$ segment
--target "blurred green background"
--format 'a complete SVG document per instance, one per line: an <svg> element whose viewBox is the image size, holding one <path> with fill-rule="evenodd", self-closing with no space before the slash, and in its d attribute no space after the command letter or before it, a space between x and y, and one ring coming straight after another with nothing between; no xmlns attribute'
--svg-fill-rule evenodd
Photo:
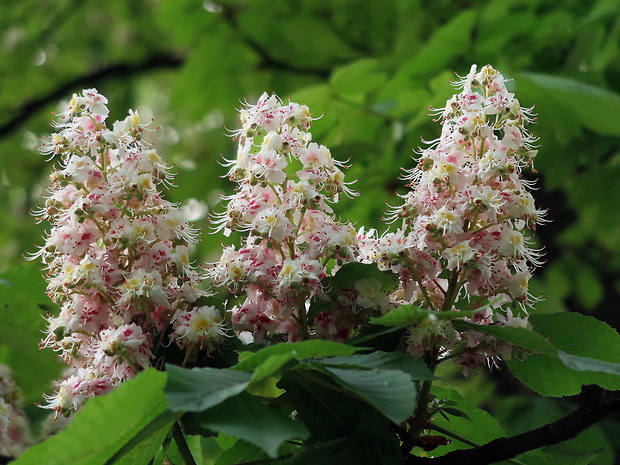
<svg viewBox="0 0 620 465"><path fill-rule="evenodd" d="M307 105L315 116L325 115L311 127L315 142L328 146L336 157L350 160L353 166L345 173L362 195L354 200L344 199L336 206L338 214L368 228L386 229L380 218L386 203L398 203L397 194L405 191L399 168L413 166L412 149L439 136L440 128L427 113L427 106L440 108L453 92L449 81L468 72L471 64L490 64L512 80L510 86L524 106L536 105L539 120L530 130L540 138L540 151L530 178L538 180L535 197L552 222L539 227L537 242L546 249L546 264L535 275L532 292L547 298L538 305L538 312L573 310L593 315L620 328L619 294L620 246L620 6L619 0L512 0L490 1L410 0L220 0L147 0L95 2L91 0L25 0L0 3L0 272L15 277L25 265L21 254L35 251L46 225L36 223L29 210L41 202L51 164L35 151L41 135L50 132L51 113L60 109L59 102L82 88L95 87L110 100L110 122L124 117L129 108L137 109L160 130L152 135L162 156L176 165L178 187L169 192L170 199L186 202L193 198L218 211L219 194L233 192L217 160L233 157L236 143L226 136L226 128L237 128L236 110L245 99L252 104L265 90ZM207 234L207 220L198 220L204 237L195 254L198 261L216 259L223 236ZM41 282L29 284L21 281L28 292L41 288ZM37 294L43 308L45 298Z"/></svg>

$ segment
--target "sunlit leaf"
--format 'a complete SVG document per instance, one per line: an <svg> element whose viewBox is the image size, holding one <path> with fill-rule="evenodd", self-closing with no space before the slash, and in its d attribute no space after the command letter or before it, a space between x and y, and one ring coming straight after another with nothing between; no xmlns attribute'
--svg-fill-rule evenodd
<svg viewBox="0 0 620 465"><path fill-rule="evenodd" d="M420 307L413 305L402 305L380 317L369 319L372 323L384 326L390 326L405 327L414 325L420 323L428 317L427 311Z"/></svg>
<svg viewBox="0 0 620 465"><path fill-rule="evenodd" d="M377 71L378 63L376 59L362 59L346 65L335 70L330 80L335 90L343 94L365 93L380 88L387 80L387 76L385 72Z"/></svg>
<svg viewBox="0 0 620 465"><path fill-rule="evenodd" d="M616 119L620 111L620 95L603 88L568 78L536 73L521 73L519 77L519 93L531 94L535 100L538 96L544 96L544 100L552 103L558 110L567 112L580 124L598 134L619 136L620 132Z"/></svg>
<svg viewBox="0 0 620 465"><path fill-rule="evenodd" d="M45 284L42 277L42 271L32 263L24 263L23 266L13 268L8 270L0 276L0 346L6 347L5 355L0 358L0 362L10 366L14 377L28 402L41 402L41 392L49 391L51 387L51 380L60 374L62 364L56 354L50 350L39 350L39 344L42 338L45 321L42 315L46 309L53 310L53 305L45 295Z"/></svg>
<svg viewBox="0 0 620 465"><path fill-rule="evenodd" d="M330 356L346 356L351 355L360 349L348 345L322 340L311 340L286 344L276 344L263 349L249 357L233 367L234 370L245 371L255 371L252 381L257 381L274 373L291 360L301 360L309 358L325 357Z"/></svg>
<svg viewBox="0 0 620 465"><path fill-rule="evenodd" d="M103 396L89 400L77 413L68 427L40 444L25 451L14 464L19 465L58 465L62 464L83 465L105 465L114 457L122 459L121 449L135 459L133 463L146 465L157 451L158 444L152 442L163 438L166 427L179 417L166 409L167 403L163 391L166 375L153 369L147 369L132 380L126 382L111 392ZM142 451L131 452L134 446L145 447Z"/></svg>

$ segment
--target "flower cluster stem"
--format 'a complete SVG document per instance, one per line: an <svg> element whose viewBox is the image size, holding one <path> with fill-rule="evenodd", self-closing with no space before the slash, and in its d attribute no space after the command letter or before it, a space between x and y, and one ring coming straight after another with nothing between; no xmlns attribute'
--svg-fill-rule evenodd
<svg viewBox="0 0 620 465"><path fill-rule="evenodd" d="M410 435L413 439L417 439L426 428L429 418L429 411L428 407L431 397L432 380L428 380L423 383L417 399L417 404L414 413L415 422L412 427ZM438 349L434 347L428 353L429 358L427 366L433 374L438 364Z"/></svg>
<svg viewBox="0 0 620 465"><path fill-rule="evenodd" d="M197 465L186 441L185 436L180 427L179 422L176 422L172 428L172 435L174 439L182 459L185 465Z"/></svg>

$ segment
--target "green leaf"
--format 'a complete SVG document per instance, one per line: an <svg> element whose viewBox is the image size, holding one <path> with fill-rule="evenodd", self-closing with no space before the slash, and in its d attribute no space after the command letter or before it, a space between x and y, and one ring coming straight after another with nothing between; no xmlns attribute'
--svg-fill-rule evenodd
<svg viewBox="0 0 620 465"><path fill-rule="evenodd" d="M568 370L585 371L599 372L593 375L596 379L605 373L616 376L620 375L620 364L612 362L607 362L589 357L583 357L558 349L565 347L572 351L583 351L583 346L579 344L574 344L571 339L575 338L583 340L584 328L579 325L578 321L584 321L584 324L592 326L590 338L606 325L595 319L586 323L587 317L580 314L562 314L536 315L531 317L530 321L534 324L534 330L542 328L545 333L539 333L521 328L499 327L488 325L477 325L464 321L454 321L455 328L460 330L477 331L494 336L515 346L528 350L537 352L549 358L549 360L540 358L535 355L531 356L534 361L532 366L543 365L546 371L539 371L542 376L547 377L546 370L553 366L558 366L556 359ZM609 328L614 333L608 332L611 343L615 339L617 344L620 344L620 339L613 329ZM514 367L525 375L525 371L515 362ZM563 331L568 331L568 336L563 335ZM576 389L578 382L571 389ZM560 326L555 326L556 322Z"/></svg>
<svg viewBox="0 0 620 465"><path fill-rule="evenodd" d="M442 408L442 412L446 413L446 414L454 416L463 418L469 421L473 421L465 412L459 409L451 407L444 407L446 408Z"/></svg>
<svg viewBox="0 0 620 465"><path fill-rule="evenodd" d="M288 465L329 465L330 463L329 459L337 451L342 449L348 442L348 440L344 438L339 438L334 440L315 443L306 443L301 446L286 463Z"/></svg>
<svg viewBox="0 0 620 465"><path fill-rule="evenodd" d="M400 336L404 330L402 327L385 327L371 326L373 327L363 328L358 335L350 339L347 344L355 346L360 346L365 345L366 347L373 348L382 349L386 347L377 347L377 346L391 341L390 348L385 350L393 350L400 340Z"/></svg>
<svg viewBox="0 0 620 465"><path fill-rule="evenodd" d="M347 369L326 367L325 371L341 386L357 394L393 422L398 424L410 417L415 407L416 399L416 387L409 375L401 371L373 369Z"/></svg>
<svg viewBox="0 0 620 465"><path fill-rule="evenodd" d="M460 331L476 331L493 336L517 347L536 352L545 354L553 357L557 357L557 350L548 340L536 332L522 328L504 326L480 325L465 321L459 320L454 320L453 324L456 329Z"/></svg>
<svg viewBox="0 0 620 465"><path fill-rule="evenodd" d="M547 463L562 465L587 465L593 462L601 454L602 450L597 450L588 452L584 452L572 449L571 447L566 444L562 443L553 446L545 447L542 452L547 456Z"/></svg>
<svg viewBox="0 0 620 465"><path fill-rule="evenodd" d="M351 437L360 421L363 412L370 410L375 413L377 418L386 421L384 416L369 407L367 402L337 386L329 375L314 370L299 369L294 371L284 372L277 386L286 391L279 399L293 406L299 418L311 432L310 443L329 441L342 437L347 438Z"/></svg>
<svg viewBox="0 0 620 465"><path fill-rule="evenodd" d="M448 23L434 31L430 38L419 50L415 58L406 63L399 72L409 76L432 76L437 72L443 70L446 65L457 56L464 54L471 44L471 32L476 21L476 11L469 10L453 16Z"/></svg>
<svg viewBox="0 0 620 465"><path fill-rule="evenodd" d="M43 309L52 309L53 305L45 295L45 283L40 269L33 263L27 263L21 266L9 269L0 276L0 346L6 347L1 362L10 366L15 380L22 390L27 403L41 402L41 393L50 389L51 380L59 376L63 365L56 353L51 350L39 350L39 343L43 336L42 332L45 327L45 321L42 316Z"/></svg>
<svg viewBox="0 0 620 465"><path fill-rule="evenodd" d="M504 437L505 433L499 423L487 412L478 408L460 396L456 391L433 386L431 393L439 399L443 399L451 402L455 402L455 408L463 414L459 416L451 416L448 421L440 415L436 415L431 421L434 424L478 444L483 444L500 437ZM469 446L458 441L459 440L452 439L450 444L440 447L434 451L428 453L432 456L440 456L454 450L470 448Z"/></svg>
<svg viewBox="0 0 620 465"><path fill-rule="evenodd" d="M208 448L211 455L216 457L221 454L222 449L217 443L215 438L204 438L201 436L189 434L185 430L185 441L197 465L212 465L211 462L206 462L202 447L205 442L205 448ZM185 464L181 453L175 440L170 435L160 447L157 455L155 456L151 465L173 465L171 464L181 465ZM131 462L126 462L126 465L131 465Z"/></svg>
<svg viewBox="0 0 620 465"><path fill-rule="evenodd" d="M244 95L246 86L255 86L256 74L252 74L252 67L257 63L258 57L243 42L239 36L234 34L221 24L215 23L210 29L209 34L199 34L200 43L193 47L184 62L182 68L175 78L171 99L171 103L186 116L195 121L199 121L214 108L229 108L235 105L240 97ZM200 89L205 95L209 95L208 100L196 99L196 89Z"/></svg>
<svg viewBox="0 0 620 465"><path fill-rule="evenodd" d="M620 377L617 373L620 362L620 337L614 329L605 323L591 317L575 313L557 313L545 315L531 315L530 320L534 329L558 348L558 358L540 354L526 356L525 361L511 360L507 365L522 383L542 395L555 397L579 394L582 385L595 384L607 389L615 390L620 389Z"/></svg>
<svg viewBox="0 0 620 465"><path fill-rule="evenodd" d="M330 79L331 84L336 91L343 94L350 94L367 93L383 86L387 81L387 75L385 72L377 71L378 61L372 58L365 58L337 68L333 73Z"/></svg>
<svg viewBox="0 0 620 465"><path fill-rule="evenodd" d="M155 455L159 452L164 441L173 425L181 415L171 415L169 411L165 411L154 421L128 442L112 457L106 463L106 465L123 465L148 464Z"/></svg>
<svg viewBox="0 0 620 465"><path fill-rule="evenodd" d="M576 371L592 371L602 373L607 373L620 376L620 363L612 363L568 354L562 351L558 351L558 355L560 360L566 367Z"/></svg>
<svg viewBox="0 0 620 465"><path fill-rule="evenodd" d="M425 320L428 316L427 311L420 307L413 305L403 305L398 307L384 315L376 318L370 318L371 323L380 325L394 327L392 326L403 327L415 325Z"/></svg>
<svg viewBox="0 0 620 465"><path fill-rule="evenodd" d="M243 393L234 397L227 399L218 405L194 416L199 425L210 430L238 437L263 449L272 457L276 456L280 447L285 441L295 438L306 439L310 433L301 422L292 420L285 415L273 409L266 406L249 394Z"/></svg>
<svg viewBox="0 0 620 465"><path fill-rule="evenodd" d="M392 426L385 418L377 417L375 412L364 412L361 417L353 432L349 437L312 444L306 444L296 451L290 461L290 465L332 465L351 464L360 465L395 464L401 462L400 441L393 431Z"/></svg>
<svg viewBox="0 0 620 465"><path fill-rule="evenodd" d="M157 3L154 13L154 18L158 25L165 31L169 31L171 36L179 45L186 46L196 41L196 39L201 37L206 27L217 19L212 15L206 15L202 5L191 0L164 0Z"/></svg>
<svg viewBox="0 0 620 465"><path fill-rule="evenodd" d="M388 300L388 294L394 291L397 286L397 278L395 274L388 271L382 271L374 264L365 264L353 262L341 267L334 276L325 278L324 281L324 287L329 290L327 292L328 299L315 299L312 303L309 312L309 318L314 319L319 313L336 310L341 306L338 302L343 294L343 291L356 290L356 285L361 284L364 280L376 291L384 294L386 304ZM385 304L376 302L376 308Z"/></svg>
<svg viewBox="0 0 620 465"><path fill-rule="evenodd" d="M277 344L264 348L236 365L231 369L242 371L255 371L251 381L257 381L273 374L290 361L331 356L349 356L361 349L347 345L330 341L320 340L309 340L300 342L284 344Z"/></svg>
<svg viewBox="0 0 620 465"><path fill-rule="evenodd" d="M246 389L252 376L247 373L225 369L203 368L188 369L172 365L166 365L168 379L164 391L168 400L170 410L174 412L199 412L216 405L228 398L237 395Z"/></svg>
<svg viewBox="0 0 620 465"><path fill-rule="evenodd" d="M154 455L158 446L152 441L162 439L164 428L179 417L166 409L167 403L163 391L166 375L153 369L147 369L131 380L127 381L106 395L89 400L75 415L68 427L40 444L28 449L15 461L15 465L62 465L66 464L79 465L101 465L108 464L112 458L120 458L125 453L133 454L131 444L145 446L146 450L133 455L136 464L146 464Z"/></svg>
<svg viewBox="0 0 620 465"><path fill-rule="evenodd" d="M617 123L617 116L620 112L620 96L606 89L564 77L533 73L523 73L518 76L519 89L520 93L527 95L529 101L544 101L553 106L556 112L564 112L569 115L582 125L598 134L616 136L620 135L620 127Z"/></svg>
<svg viewBox="0 0 620 465"><path fill-rule="evenodd" d="M215 465L234 465L255 460L263 460L269 458L262 448L244 441L237 441L232 447L224 451L215 462Z"/></svg>
<svg viewBox="0 0 620 465"><path fill-rule="evenodd" d="M574 276L575 282L575 292L580 302L586 310L593 310L600 303L604 295L604 289L599 276L595 271L579 261L579 272Z"/></svg>
<svg viewBox="0 0 620 465"><path fill-rule="evenodd" d="M349 367L369 369L394 370L403 372L408 374L413 381L421 381L437 379L421 360L396 352L388 352L376 351L369 354L355 354L349 357L332 357L324 359L315 363L324 366L332 366Z"/></svg>
<svg viewBox="0 0 620 465"><path fill-rule="evenodd" d="M341 267L333 277L328 278L329 286L331 289L330 295L336 293L341 289L354 289L356 283L360 280L370 280L374 279L380 282L384 291L389 292L395 290L398 284L396 275L389 271L382 271L374 264L367 264L352 262Z"/></svg>
<svg viewBox="0 0 620 465"><path fill-rule="evenodd" d="M402 305L380 317L369 319L372 323L384 326L394 326L405 327L418 324L427 318L432 315L440 319L451 319L469 317L478 310L458 311L435 311L427 310L415 305Z"/></svg>
<svg viewBox="0 0 620 465"><path fill-rule="evenodd" d="M338 386L326 375L317 371L300 369L283 375L280 385L286 391L282 399L291 403L301 419L311 432L311 436L290 460L292 464L299 465L373 464L388 463L398 463L399 441L393 430L393 423L357 396L347 392ZM359 451L364 451L361 457Z"/></svg>

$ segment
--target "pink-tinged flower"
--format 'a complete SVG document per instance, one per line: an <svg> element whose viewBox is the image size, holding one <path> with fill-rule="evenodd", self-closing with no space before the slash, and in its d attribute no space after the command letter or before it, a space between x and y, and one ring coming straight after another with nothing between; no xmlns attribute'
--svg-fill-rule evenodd
<svg viewBox="0 0 620 465"><path fill-rule="evenodd" d="M99 334L97 340L90 342L87 346L82 348L82 352L91 357L93 365L99 372L108 374L111 382L115 383L134 376L140 370L150 366L151 342L146 334L144 334L141 327L135 324L130 324L102 330Z"/></svg>
<svg viewBox="0 0 620 465"><path fill-rule="evenodd" d="M174 331L170 337L181 347L192 347L193 343L206 346L213 345L221 340L226 334L226 330L223 318L219 311L214 306L202 306L189 311L184 311L176 314L173 320L173 325Z"/></svg>
<svg viewBox="0 0 620 465"><path fill-rule="evenodd" d="M474 321L479 324L508 324L512 318L520 325L527 321L527 310L534 300L527 293L531 270L540 264L540 251L532 247L531 235L527 230L544 220L544 212L536 208L530 192L531 183L521 179L522 170L531 165L536 154L534 137L525 128L533 119L531 110L522 108L512 93L507 90L503 76L488 65L479 70L473 65L469 74L456 83L459 92L449 99L444 109L437 110L442 127L441 136L420 151L417 166L404 175L412 190L401 196L403 204L389 209L388 220L401 223L398 231L363 240L364 260L378 262L381 268L391 270L399 275L401 287L391 296L395 302L417 305L434 311L485 309L484 317ZM498 356L500 350L485 336L483 341L458 332L442 322L429 319L424 325L411 328L408 343L411 354L423 355L431 346L446 356L456 340L464 340L468 352L459 359L468 371L473 363Z"/></svg>
<svg viewBox="0 0 620 465"><path fill-rule="evenodd" d="M107 106L108 101L106 97L98 93L97 89L87 89L82 92L82 96L73 97L76 99L78 105L84 105L86 108L88 113L106 118L109 113Z"/></svg>
<svg viewBox="0 0 620 465"><path fill-rule="evenodd" d="M60 169L52 174L46 206L37 213L51 223L52 228L37 256L47 267L48 295L60 308L59 315L49 315L43 345L55 349L74 372L56 386L56 393L48 398L52 407L60 410L76 408L87 398L105 391L150 365L157 344L168 343L164 337L176 313L190 311L194 302L204 293L198 287L199 274L189 261L189 248L198 237L177 206L162 198L162 189L168 187L172 178L168 168L151 145L142 138L146 126L134 110L122 121L114 123L111 130L106 124L107 100L93 88L75 95L56 123L59 133L45 140L42 152L60 157Z"/></svg>
<svg viewBox="0 0 620 465"><path fill-rule="evenodd" d="M281 242L292 233L293 227L286 215L286 214L276 207L272 207L262 211L256 216L252 225L252 233L257 236L262 237L269 238L277 242Z"/></svg>
<svg viewBox="0 0 620 465"><path fill-rule="evenodd" d="M89 398L109 392L114 386L110 379L106 374L98 373L94 370L89 368L76 368L68 373L64 379L56 385L54 394L49 395L43 394L47 404L42 407L63 413L78 409Z"/></svg>
<svg viewBox="0 0 620 465"><path fill-rule="evenodd" d="M237 332L252 332L256 342L260 341L269 333L275 332L290 341L317 336L317 330L307 318L310 301L323 293L322 279L342 265L355 259L357 238L352 225L334 220L330 203L337 201L340 193L354 195L341 170L345 164L333 159L329 149L311 141L310 129L312 117L307 107L291 102L285 104L273 95L262 94L256 105L245 105L240 112L242 128L232 133L239 141L236 160L225 160L230 180L238 184L235 195L223 197L228 202L226 211L214 216L215 230L222 230L227 237L233 232L240 232L244 238L239 248L226 247L219 262L211 265L207 274L214 284L225 287L240 299L231 309L233 326ZM247 297L243 300L242 295L245 290Z"/></svg>

